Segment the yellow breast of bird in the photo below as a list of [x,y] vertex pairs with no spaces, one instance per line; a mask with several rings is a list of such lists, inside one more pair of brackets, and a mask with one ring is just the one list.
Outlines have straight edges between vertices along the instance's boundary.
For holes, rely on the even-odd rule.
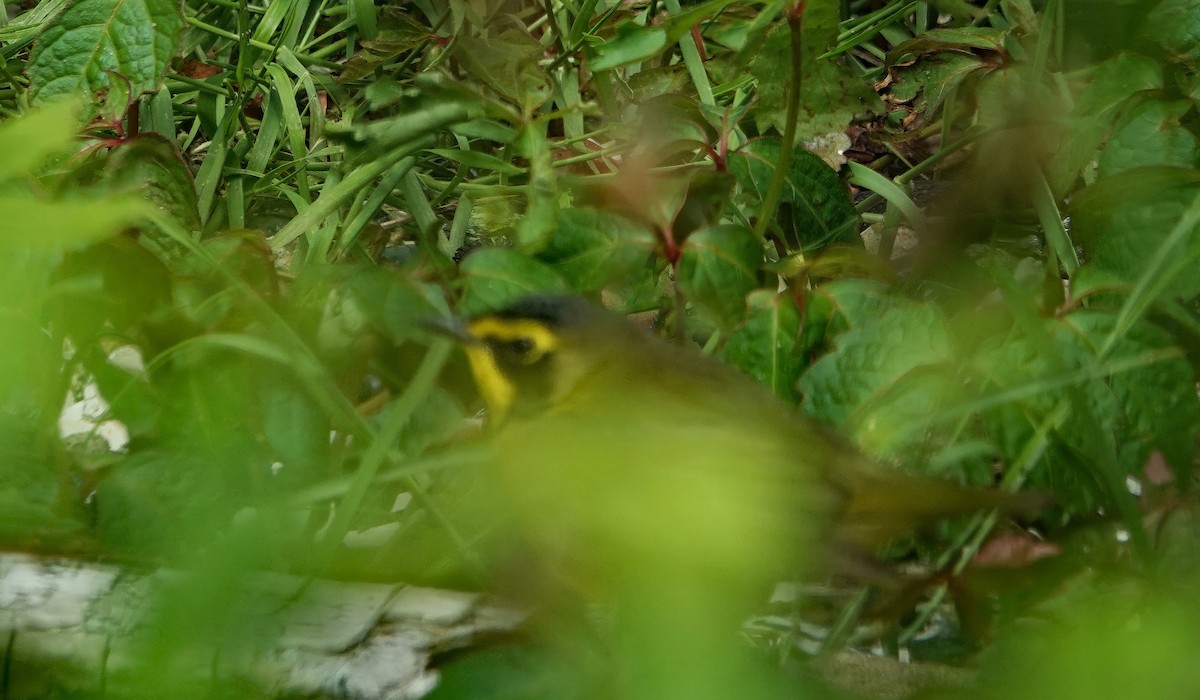
[[[570,396],[538,416],[505,424],[496,437],[497,471],[502,487],[536,546],[549,558],[573,570],[571,576],[593,580],[632,575],[678,574],[767,580],[804,570],[845,501],[804,453],[804,441],[789,421],[769,418],[761,430],[747,430],[745,422],[756,417],[732,414],[726,400],[695,401],[691,394],[644,377],[640,384],[599,374],[578,386]],[[611,391],[610,386],[631,387],[626,394]]]

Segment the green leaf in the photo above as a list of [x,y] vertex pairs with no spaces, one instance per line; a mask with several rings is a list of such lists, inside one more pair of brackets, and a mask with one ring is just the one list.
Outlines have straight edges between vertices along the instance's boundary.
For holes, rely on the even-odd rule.
[[780,397],[790,401],[796,398],[794,383],[804,362],[797,352],[797,344],[802,325],[801,314],[790,296],[766,290],[757,290],[747,297],[747,321],[731,333],[720,354],[721,358],[745,372],[770,388]]
[[[437,289],[418,284],[415,280],[408,279],[394,280],[390,283],[381,311],[383,325],[391,339],[395,342],[407,339],[420,324],[432,317],[449,315],[449,310]],[[364,298],[363,302],[369,305],[372,299]]]
[[[28,69],[31,85],[31,100],[35,105],[66,97],[80,97],[91,103],[96,94],[106,91],[109,95],[108,116],[117,116],[141,94],[155,90],[161,83],[168,63],[177,50],[183,19],[176,0],[77,0],[49,24],[36,44]],[[125,101],[112,99],[114,95],[125,95]]]
[[1138,92],[1160,89],[1163,85],[1161,64],[1140,54],[1123,53],[1095,67],[1091,81],[1078,98],[1071,114],[1069,143],[1062,157],[1054,159],[1050,165],[1055,192],[1064,191],[1096,157],[1098,151],[1108,132],[1114,118],[1114,111],[1130,97]]
[[[421,323],[433,318],[446,317],[450,312],[439,288],[420,281],[410,275],[398,276],[381,267],[369,267],[365,269],[346,269],[346,278],[339,288],[338,297],[348,297],[325,309],[322,314],[332,333],[344,332],[342,340],[326,341],[325,345],[334,347],[354,345],[362,331],[362,321],[366,320],[386,338],[398,345],[410,339],[419,328]],[[344,320],[333,322],[333,315],[343,316]]]
[[901,186],[877,172],[863,165],[852,161],[848,164],[852,174],[851,183],[858,186],[874,192],[902,213],[916,230],[928,230],[924,215]]
[[[46,489],[47,493],[35,495],[33,490],[28,488],[18,489],[10,486],[7,477],[4,485],[0,489],[0,541],[8,548],[35,547],[41,549],[58,545],[70,547],[72,541],[77,541],[85,535],[86,531],[84,524],[64,516],[56,506],[52,487]],[[41,467],[29,471],[48,471],[41,464],[32,466]]]
[[9,55],[13,48],[24,46],[34,39],[42,32],[49,21],[58,14],[69,4],[69,0],[50,0],[46,2],[40,2],[14,17],[11,10],[7,21],[0,31],[0,43],[6,44],[8,48],[5,53]]
[[890,287],[877,281],[858,279],[843,279],[828,283],[818,288],[815,293],[828,301],[839,313],[844,324],[853,329],[871,325],[876,318],[888,311],[896,304],[894,292]]
[[[853,119],[881,111],[882,106],[870,83],[847,68],[840,57],[822,59],[817,57],[831,44],[834,36],[816,29],[815,12],[806,13],[802,54],[800,104],[796,133],[798,140],[844,130]],[[783,134],[787,109],[791,66],[790,36],[787,25],[781,22],[768,35],[750,66],[751,72],[757,81],[758,105],[754,112],[755,123],[760,133],[767,133],[771,128]],[[832,3],[810,3],[810,7],[826,6]],[[836,31],[836,13],[833,22]]]
[[902,66],[895,69],[896,79],[890,90],[893,99],[904,102],[915,101],[914,108],[917,113],[931,116],[940,109],[947,97],[970,80],[977,80],[990,71],[991,67],[975,55],[950,52],[925,58],[910,66]]
[[1172,350],[1170,337],[1145,322],[1129,328],[1106,355],[1100,353],[1119,318],[1111,311],[1077,310],[1065,317],[1042,320],[1038,331],[1042,339],[1019,332],[998,343],[989,343],[971,356],[973,382],[980,397],[999,396],[1004,400],[980,412],[980,418],[1005,456],[1012,458],[1065,399],[1072,408],[1056,426],[1041,468],[1034,475],[1036,481],[1055,490],[1070,509],[1084,513],[1096,504],[1119,505],[1130,498],[1125,485],[1126,476],[1139,474],[1152,450],[1159,450],[1178,474],[1189,469],[1196,446],[1195,437],[1200,409],[1193,388],[1193,371],[1180,352]]
[[[799,148],[793,150],[789,165],[789,171],[781,201],[780,222],[792,246],[810,250],[837,243],[861,244],[858,234],[859,220],[846,186],[835,171],[814,154]],[[729,157],[729,168],[744,190],[754,193],[760,201],[765,195],[780,157],[780,138],[764,138],[753,141]]]
[[527,188],[527,203],[524,215],[516,224],[516,239],[518,247],[525,252],[535,253],[545,247],[553,236],[558,210],[558,186],[549,143],[545,131],[545,124],[531,121],[522,132],[520,141],[523,155],[529,160],[529,182]]
[[397,115],[369,122],[349,124],[330,124],[326,132],[332,137],[350,141],[371,149],[388,149],[422,141],[441,130],[460,123],[483,118],[487,112],[487,105],[477,96],[436,81],[431,81],[418,92],[405,95],[398,105]]
[[328,462],[330,443],[328,438],[329,418],[297,382],[284,381],[280,376],[270,375],[271,381],[261,382],[257,400],[262,406],[262,435],[274,458],[283,464],[277,487],[294,486],[311,483],[324,474],[319,470]]
[[677,283],[691,301],[706,312],[723,328],[730,328],[743,320],[746,310],[746,295],[758,285],[758,268],[762,261],[762,251],[758,241],[749,229],[735,225],[720,225],[702,229],[691,235],[683,245],[678,267]]
[[113,150],[105,166],[111,184],[119,189],[139,193],[187,230],[196,231],[201,227],[196,201],[196,192],[193,177],[176,144],[156,134],[143,134],[125,142]]
[[[1200,643],[1200,615],[1190,590],[1194,583],[1196,517],[1190,513],[1168,519],[1188,538],[1184,557],[1156,556],[1154,575],[1134,575],[1123,555],[1104,556],[1113,537],[1109,529],[1081,538],[1085,543],[1067,556],[1081,561],[1070,569],[1073,574],[1029,612],[1039,624],[1015,625],[992,651],[978,682],[997,698],[1043,697],[1070,700],[1101,697],[1167,700],[1187,700],[1200,684],[1200,674],[1190,655]],[[1156,533],[1159,538],[1175,528],[1163,524]]]
[[629,21],[617,27],[617,36],[604,42],[595,44],[592,48],[593,56],[588,62],[588,67],[593,71],[609,70],[630,64],[645,61],[664,51],[669,44],[667,31],[658,27],[645,27]]
[[1200,3],[1196,0],[1164,0],[1153,7],[1146,17],[1140,33],[1145,39],[1158,45],[1172,58],[1189,65],[1194,69],[1200,65]]
[[581,291],[598,291],[610,283],[632,280],[641,270],[648,270],[647,264],[655,248],[654,234],[645,226],[612,212],[587,208],[564,209],[558,213],[557,231],[538,258],[550,264],[571,283],[573,287]]
[[356,0],[350,6],[350,14],[361,34],[366,39],[372,39],[376,37],[377,33],[377,19],[376,8],[374,4],[371,0]]
[[105,357],[87,365],[101,393],[109,403],[112,415],[124,424],[133,438],[150,436],[156,428],[161,400],[154,388],[145,378],[128,372],[109,363]]
[[523,169],[495,156],[477,151],[470,150],[433,148],[427,151],[452,161],[460,163],[468,167],[509,175],[518,175],[524,173]]
[[51,202],[25,197],[0,195],[0,211],[5,212],[5,225],[0,228],[0,250],[11,250],[17,248],[29,248],[45,250],[65,250],[79,248],[117,233],[147,213],[143,203],[131,197],[116,197],[105,199],[68,199]]
[[951,52],[965,53],[977,50],[994,54],[991,61],[1005,54],[1003,44],[1007,31],[986,27],[976,27],[968,26],[936,29],[925,32],[891,49],[885,59],[888,66],[893,66],[907,56],[915,57],[944,51]]
[[[427,696],[428,700],[581,700],[588,697],[602,697],[604,692],[596,692],[596,687],[605,688],[612,694],[610,673],[596,662],[602,656],[595,652],[566,657],[561,651],[537,644],[519,644],[510,642],[491,645],[468,653],[439,668],[441,680],[436,688]],[[573,640],[571,650],[582,645]]]
[[[549,98],[549,80],[538,64],[545,48],[516,22],[500,16],[476,36],[464,37],[455,44],[455,56],[472,77],[505,97],[512,103],[519,106],[523,113],[533,112]],[[497,31],[495,24],[508,24],[507,28]]]
[[492,247],[478,250],[467,257],[460,267],[464,284],[461,308],[465,313],[472,314],[499,307],[528,295],[538,293],[565,292],[569,290],[568,285],[553,269],[542,263],[505,248]]
[[805,412],[820,420],[848,430],[867,450],[884,455],[900,452],[912,438],[906,424],[910,417],[927,415],[954,396],[954,379],[944,368],[954,360],[951,338],[944,319],[934,307],[894,300],[875,298],[870,289],[883,289],[875,285],[828,285],[825,289],[849,323],[851,328],[837,337],[833,350],[816,361],[801,377],[796,388],[802,396]]
[[452,444],[456,435],[461,435],[463,421],[468,417],[459,401],[450,392],[435,386],[422,402],[420,409],[413,414],[401,433],[398,442],[405,455],[423,454],[431,446]]
[[[1186,358],[1179,356],[1113,375],[1106,380],[1119,418],[1105,424],[1118,431],[1116,443],[1130,449],[1123,457],[1123,465],[1130,474],[1139,474],[1153,448],[1159,450],[1180,479],[1188,478],[1196,451],[1196,439],[1200,424],[1200,401],[1195,390],[1195,375]],[[1071,352],[1093,356],[1100,349],[1119,320],[1118,315],[1103,311],[1078,310],[1062,319],[1064,330],[1074,332],[1087,347],[1073,346]],[[1109,364],[1173,346],[1175,341],[1168,333],[1144,321],[1135,325],[1119,338],[1108,353]],[[1091,439],[1086,435],[1079,435],[1078,439]]]
[[[1180,168],[1157,167],[1131,169],[1101,180],[1078,195],[1071,207],[1072,232],[1087,254],[1087,266],[1116,276],[1132,284],[1138,281],[1148,263],[1182,217],[1194,204],[1200,193],[1200,171]],[[1187,299],[1200,293],[1200,278],[1191,274],[1175,274],[1160,294]],[[1200,237],[1193,232],[1183,240],[1182,250],[1172,253],[1171,259],[1193,259],[1200,254]]]
[[[47,311],[59,333],[73,338],[73,342],[85,349],[107,335],[132,336],[151,318],[162,318],[169,314],[174,293],[170,269],[141,243],[130,236],[115,236],[99,243],[67,254],[55,271]],[[104,392],[111,399],[113,394]]]
[[697,229],[719,223],[730,201],[737,180],[728,171],[704,170],[695,170],[688,179],[686,196],[680,205],[671,225],[671,229],[677,241],[684,239]]
[[347,60],[339,76],[339,82],[348,82],[361,79],[404,54],[416,49],[430,39],[430,29],[414,19],[398,8],[386,6],[381,7],[380,30],[376,37],[359,42],[360,50]]
[[1194,108],[1192,100],[1165,100],[1155,97],[1149,97],[1135,102],[1113,125],[1113,132],[1100,157],[1098,171],[1099,176],[1113,175],[1122,171],[1143,166],[1195,166],[1200,160],[1200,142],[1192,131],[1181,122]]
[[506,145],[517,140],[517,132],[511,127],[492,120],[479,119],[458,124],[451,127],[452,133],[473,139],[485,139]]
[[76,133],[77,113],[80,107],[75,100],[65,100],[0,123],[0,153],[6,154],[0,161],[0,181],[14,176],[34,172],[49,156],[66,152],[72,147]]

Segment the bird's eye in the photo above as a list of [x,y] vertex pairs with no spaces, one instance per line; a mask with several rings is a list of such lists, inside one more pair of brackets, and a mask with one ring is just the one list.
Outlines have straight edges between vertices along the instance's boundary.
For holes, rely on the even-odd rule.
[[525,356],[530,354],[534,350],[536,346],[533,340],[527,337],[520,337],[510,342],[510,346],[515,353],[520,356]]

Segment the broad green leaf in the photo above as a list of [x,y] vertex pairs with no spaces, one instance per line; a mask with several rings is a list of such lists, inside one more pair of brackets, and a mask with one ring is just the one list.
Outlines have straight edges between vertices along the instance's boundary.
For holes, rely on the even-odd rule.
[[0,195],[0,211],[4,212],[4,226],[0,226],[0,250],[11,250],[24,247],[45,250],[64,250],[75,249],[116,234],[142,217],[147,211],[145,204],[132,197],[117,197],[105,199],[65,199],[52,202],[26,197]]
[[439,387],[434,387],[423,401],[419,410],[415,412],[400,434],[399,443],[405,455],[423,454],[430,446],[452,444],[456,435],[461,436],[463,422],[468,416],[459,401],[450,393]]
[[329,348],[348,347],[360,342],[365,323],[398,346],[420,332],[421,324],[432,319],[449,316],[450,312],[439,288],[406,275],[399,276],[381,267],[349,268],[341,271],[345,278],[339,281],[332,298],[326,301],[322,311],[323,327],[330,332],[322,338],[322,346]]
[[[861,244],[858,235],[858,218],[846,186],[835,171],[814,154],[799,148],[793,150],[789,165],[789,171],[781,201],[780,223],[787,235],[794,238],[788,244],[810,250],[836,243]],[[729,168],[744,189],[755,194],[760,201],[765,195],[780,155],[780,139],[764,138],[753,141],[729,157]]]
[[[685,99],[690,81],[686,68],[681,62],[672,65],[647,67],[628,77],[626,83],[632,93],[633,100],[639,104],[639,112],[642,105],[657,98],[669,98]],[[695,108],[696,104],[693,100],[686,100]]]
[[568,285],[553,269],[540,262],[505,248],[493,247],[475,251],[464,260],[460,267],[463,278],[463,298],[461,309],[466,313],[470,314],[500,307],[527,295],[539,293],[562,293],[569,290]]
[[[1180,479],[1186,478],[1195,457],[1197,432],[1200,428],[1200,401],[1195,390],[1195,375],[1186,358],[1181,354],[1137,369],[1112,375],[1107,382],[1121,414],[1120,419],[1107,424],[1120,431],[1117,443],[1130,451],[1124,456],[1124,466],[1130,474],[1139,474],[1153,448],[1159,450]],[[1144,322],[1135,325],[1122,336],[1107,354],[1107,362],[1112,364],[1175,345],[1175,339],[1156,326]],[[1064,330],[1075,332],[1086,347],[1071,348],[1082,354],[1093,355],[1102,346],[1119,318],[1108,312],[1079,310],[1063,318]],[[1078,439],[1088,439],[1085,434]]]
[[[329,422],[328,417],[297,382],[281,381],[263,381],[257,397],[262,409],[262,435],[274,458],[284,465],[277,486],[281,488],[309,484],[323,474],[320,469],[328,464],[330,444],[327,433]],[[275,375],[270,375],[272,379],[282,379]]]
[[[1113,533],[1106,530],[1084,540],[1087,544],[1068,555],[1081,561],[1070,569],[1074,579],[1067,579],[1029,612],[1037,624],[1015,625],[986,656],[978,687],[987,688],[989,698],[1054,698],[1058,700],[1084,700],[1101,697],[1143,700],[1189,700],[1200,685],[1200,670],[1191,662],[1200,643],[1200,615],[1194,595],[1195,518],[1190,511],[1170,524],[1185,532],[1188,542],[1185,556],[1160,556],[1155,559],[1156,574],[1129,574],[1130,562],[1100,555],[1109,548]],[[1165,534],[1160,524],[1158,536]]]
[[6,154],[0,160],[0,181],[18,175],[31,173],[50,156],[68,151],[74,143],[79,104],[72,100],[65,100],[28,113],[20,117],[0,122],[0,153]]
[[598,291],[610,283],[633,280],[639,272],[648,270],[648,262],[654,250],[655,240],[653,233],[645,226],[612,212],[587,208],[573,208],[560,211],[557,220],[557,229],[546,248],[537,257],[550,264],[579,291]]
[[[449,312],[439,290],[425,285],[420,285],[414,280],[393,280],[390,285],[381,310],[383,324],[391,338],[397,342],[407,338],[423,322],[435,316],[447,316]],[[362,301],[369,302],[370,298]]]
[[892,308],[896,303],[894,292],[891,288],[877,281],[857,279],[843,279],[828,283],[813,291],[827,300],[836,308],[846,326],[856,328],[871,325],[875,319]]
[[[1200,193],[1200,172],[1192,169],[1157,167],[1131,169],[1100,181],[1080,193],[1071,206],[1072,231],[1076,240],[1084,247],[1088,266],[1115,275],[1131,284],[1138,281],[1147,265],[1184,214],[1193,206]],[[1175,274],[1161,293],[1166,296],[1188,298],[1200,293],[1200,278],[1193,274]],[[1193,233],[1184,239],[1182,249],[1171,254],[1171,260],[1193,259],[1200,254],[1200,237]]]
[[902,66],[895,69],[896,79],[889,92],[894,99],[906,102],[913,101],[916,113],[931,116],[941,108],[946,99],[969,80],[978,80],[990,70],[990,66],[974,54],[948,52],[927,57],[910,66]]
[[[538,644],[505,644],[492,646],[453,660],[440,669],[441,678],[437,687],[427,696],[427,700],[580,700],[588,696],[584,691],[609,687],[611,672],[596,661],[602,656],[594,651],[586,654],[580,653],[570,657]],[[582,642],[572,640],[573,648],[584,648]]]
[[1170,337],[1146,323],[1130,328],[1106,357],[1099,354],[1118,317],[1111,311],[1078,310],[1061,319],[1042,320],[1042,340],[1021,332],[981,348],[972,358],[975,390],[983,397],[998,395],[1004,400],[980,412],[980,418],[1003,455],[1015,455],[1064,400],[1070,402],[1070,410],[1055,427],[1042,467],[1034,475],[1036,483],[1056,490],[1069,508],[1084,513],[1096,504],[1118,505],[1129,499],[1125,477],[1139,474],[1152,450],[1159,450],[1177,472],[1188,469],[1196,448],[1195,437],[1200,408],[1193,390],[1193,372],[1181,353],[1170,349]]
[[1200,3],[1195,0],[1164,0],[1156,4],[1145,18],[1141,33],[1145,39],[1160,46],[1168,56],[1195,69],[1200,66]]
[[109,94],[108,116],[116,116],[124,111],[126,103],[112,98],[120,93],[130,103],[144,93],[157,89],[163,78],[168,62],[176,52],[183,21],[179,5],[175,0],[77,0],[51,22],[37,42],[28,69],[31,85],[31,99],[36,105],[65,97],[79,97],[92,102],[97,93],[105,92]]
[[[507,98],[513,104],[519,106],[523,113],[530,113],[545,103],[549,96],[549,81],[539,64],[544,48],[531,35],[516,23],[499,17],[476,36],[464,37],[455,44],[455,55],[471,77]],[[495,28],[496,23],[507,27],[501,30]]]
[[113,149],[105,165],[111,184],[120,190],[140,193],[151,203],[170,216],[184,229],[198,231],[200,227],[194,180],[176,144],[156,134],[142,134]]
[[67,254],[55,271],[46,313],[62,334],[71,337],[83,348],[108,334],[123,336],[136,336],[139,328],[150,318],[163,318],[170,313],[173,294],[171,270],[141,242],[129,236],[114,236],[104,241]]
[[[50,482],[36,491],[23,484],[21,489],[11,486],[10,473],[0,474],[4,484],[0,491],[0,540],[7,548],[29,547],[43,549],[56,546],[70,548],[72,541],[78,541],[86,534],[85,523],[64,516],[56,502],[54,485]],[[41,463],[24,470],[31,473],[50,473]]]
[[1065,191],[1094,159],[1112,124],[1116,109],[1130,97],[1139,92],[1159,89],[1163,86],[1162,65],[1140,54],[1122,53],[1096,67],[1090,82],[1077,99],[1069,123],[1070,133],[1068,145],[1062,156],[1051,161],[1049,168],[1055,192]]
[[380,7],[379,33],[376,37],[359,42],[360,48],[345,64],[339,76],[339,82],[348,82],[361,79],[404,54],[414,50],[430,39],[430,29],[399,8],[388,6]]
[[727,171],[705,170],[696,170],[688,177],[686,196],[678,208],[670,228],[677,242],[685,239],[695,230],[719,223],[729,203],[737,180]]
[[1200,163],[1200,142],[1184,121],[1194,108],[1192,100],[1164,100],[1154,96],[1136,101],[1126,110],[1112,127],[1112,133],[1100,156],[1098,170],[1099,177],[1114,175],[1122,171],[1143,166],[1169,166],[1192,167]]
[[[822,59],[817,57],[831,44],[834,37],[828,30],[818,30],[816,12],[806,13],[802,53],[800,103],[796,133],[798,141],[829,133],[843,131],[854,118],[881,111],[881,103],[869,82],[845,67],[840,57]],[[787,110],[791,68],[790,34],[786,24],[781,22],[767,36],[749,68],[757,81],[758,105],[754,112],[755,122],[760,133],[768,133],[770,129],[783,133]],[[810,7],[827,6],[831,3],[811,3]],[[836,32],[836,7],[832,26]]]
[[926,416],[958,395],[952,370],[955,350],[945,320],[935,308],[894,299],[877,304],[869,290],[877,285],[829,286],[825,288],[851,327],[835,339],[834,348],[807,369],[797,384],[805,412],[820,420],[844,428],[869,450],[882,456],[902,452],[914,438],[906,423],[914,416]]
[[684,244],[678,266],[677,283],[687,296],[688,300],[707,312],[720,327],[729,328],[743,321],[746,311],[746,295],[758,286],[758,269],[762,261],[761,245],[750,230],[738,225],[720,225],[699,230],[690,236]]
[[767,290],[757,290],[748,295],[746,322],[730,334],[720,354],[723,359],[768,386],[780,397],[790,401],[796,400],[794,384],[803,362],[797,351],[797,344],[802,325],[800,313],[792,297]]
[[118,551],[146,555],[193,555],[200,540],[226,528],[232,514],[264,494],[263,468],[274,460],[257,430],[245,430],[249,426],[261,426],[259,391],[278,380],[283,371],[214,345],[176,358],[175,363],[154,375],[162,401],[154,450],[138,450],[103,479],[97,490],[96,529],[105,545]]
[[1088,72],[1089,83],[1076,100],[1076,114],[1081,117],[1100,115],[1118,105],[1126,99],[1140,92],[1155,91],[1164,88],[1164,64],[1147,55],[1131,51],[1125,51],[1093,67]]
[[159,407],[161,400],[154,387],[146,378],[132,374],[109,363],[106,358],[100,358],[100,361],[90,362],[86,365],[103,396],[108,400],[113,417],[121,421],[129,431],[130,435],[135,438],[152,435],[157,426]]

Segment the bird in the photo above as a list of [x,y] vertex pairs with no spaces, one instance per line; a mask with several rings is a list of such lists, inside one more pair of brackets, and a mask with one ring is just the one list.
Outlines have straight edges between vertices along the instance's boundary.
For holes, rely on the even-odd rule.
[[[575,595],[615,608],[633,690],[612,697],[724,697],[736,687],[740,697],[753,697],[728,645],[738,625],[778,580],[812,575],[833,562],[862,562],[890,539],[939,517],[1010,505],[1014,494],[976,488],[884,468],[835,431],[809,419],[747,375],[691,348],[664,340],[598,304],[573,295],[535,295],[444,325],[460,342],[487,411],[495,493],[505,503],[539,565],[526,570],[529,577],[550,576]],[[662,669],[690,669],[683,675]]]

